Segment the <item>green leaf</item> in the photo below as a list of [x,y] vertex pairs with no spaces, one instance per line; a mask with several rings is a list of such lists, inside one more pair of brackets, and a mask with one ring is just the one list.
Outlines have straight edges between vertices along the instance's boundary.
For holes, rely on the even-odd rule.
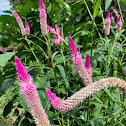
[[9,101],[5,107],[3,112],[3,116],[6,117],[11,111],[13,107],[13,102],[14,98],[13,100]]
[[125,5],[126,5],[126,0],[121,0]]
[[101,4],[101,0],[98,0],[94,7],[94,15],[96,15],[96,13],[99,8]]
[[108,9],[112,1],[113,0],[106,0],[105,3],[105,11]]
[[60,65],[56,65],[60,72],[62,77],[63,77],[65,83],[68,90],[69,85],[69,81],[68,83],[66,75],[64,68]]
[[13,55],[15,55],[15,51],[13,52],[8,52],[5,54],[0,55],[0,59],[1,63],[0,61],[0,66],[3,67],[7,64],[8,60],[10,60]]
[[20,90],[19,93],[19,102],[24,109],[30,113],[31,113],[25,101],[24,97],[21,92]]

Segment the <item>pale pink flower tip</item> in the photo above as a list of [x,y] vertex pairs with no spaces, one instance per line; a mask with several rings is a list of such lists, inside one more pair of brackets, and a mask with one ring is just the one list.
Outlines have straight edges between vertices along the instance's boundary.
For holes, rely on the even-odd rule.
[[113,15],[111,15],[112,24],[113,23],[115,23]]
[[25,20],[25,31],[26,35],[29,35],[30,33],[30,28],[28,23],[26,19]]
[[74,41],[73,41],[71,36],[69,36],[69,41],[70,49],[72,54],[77,55],[78,52],[79,54],[79,52],[75,44],[74,45]]
[[54,32],[55,30],[55,29],[48,25],[47,24],[47,28],[50,32]]
[[31,81],[30,75],[28,73],[26,69],[21,62],[17,56],[15,56],[15,65],[17,72],[19,81],[22,82],[27,83]]
[[86,55],[85,67],[88,73],[88,74],[92,76],[92,74],[91,67],[89,54]]
[[46,88],[46,92],[49,99],[51,103],[54,107],[54,108],[58,108],[58,106],[61,102],[62,104],[62,100],[59,98],[54,94],[46,87],[45,90]]
[[57,37],[56,38],[56,34],[54,34],[54,43],[59,44],[59,41]]
[[110,17],[109,10],[107,10],[106,20],[107,19],[111,18]]
[[118,46],[118,44],[115,44],[116,49]]
[[123,94],[121,93],[119,94],[123,96]]
[[45,11],[45,8],[43,0],[40,0],[39,4],[40,2],[39,6],[40,4],[40,9],[44,9]]

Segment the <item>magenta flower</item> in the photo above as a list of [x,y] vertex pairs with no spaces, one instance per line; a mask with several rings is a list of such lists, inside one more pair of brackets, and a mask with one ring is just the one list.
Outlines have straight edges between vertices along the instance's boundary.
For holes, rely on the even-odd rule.
[[58,36],[59,34],[58,41],[59,39],[59,44],[63,42],[62,35],[60,30],[58,26],[57,25],[56,23],[55,26]]
[[120,31],[122,27],[122,23],[120,14],[118,12],[118,21],[116,25],[118,31]]
[[118,13],[112,6],[112,9],[116,16],[118,17]]
[[91,69],[90,58],[88,54],[86,56],[85,67],[89,75],[92,76],[92,70]]
[[33,83],[31,78],[26,69],[22,64],[20,60],[19,60],[17,56],[15,56],[15,66],[17,71],[19,82],[20,80],[20,87],[21,85],[20,89],[22,94],[23,95],[26,102],[31,111],[31,113],[34,119],[37,126],[50,126],[50,123],[44,110],[41,104],[38,93],[36,87]]
[[48,25],[47,24],[47,28],[52,34],[55,30],[55,29]]
[[[73,63],[76,69],[76,70],[81,78],[84,84],[87,85],[87,84],[92,83],[92,81],[91,77],[88,73],[86,68],[85,67],[84,62],[83,64],[83,60],[78,50],[71,37],[70,35],[69,37],[69,42],[71,53]],[[86,64],[87,66],[87,63]]]
[[56,34],[54,34],[54,42],[55,44],[59,44],[59,41],[57,37],[56,38]]
[[26,19],[25,22],[25,34],[28,36],[30,33],[30,28],[28,23]]
[[110,17],[109,10],[107,10],[107,15],[105,21],[105,35],[109,35],[110,33],[110,25],[111,21]]
[[22,21],[18,14],[14,11],[14,13],[16,20],[17,21],[19,26],[21,30],[21,32],[23,36],[26,35],[24,26]]
[[115,48],[119,47],[118,46],[118,44],[115,44]]
[[113,24],[115,24],[115,21],[113,15],[111,15],[111,19]]
[[47,28],[47,16],[44,4],[43,0],[40,0],[40,10],[38,11],[40,11],[39,15],[40,19],[40,23],[41,31],[43,35],[43,36],[47,36],[48,33]]

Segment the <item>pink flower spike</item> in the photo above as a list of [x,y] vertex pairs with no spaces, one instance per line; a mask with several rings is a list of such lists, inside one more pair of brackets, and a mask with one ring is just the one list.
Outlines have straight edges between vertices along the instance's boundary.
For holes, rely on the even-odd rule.
[[113,24],[115,24],[114,18],[112,14],[111,16],[111,19]]
[[22,35],[24,36],[25,34],[25,29],[22,21],[18,14],[14,11],[14,13],[16,20],[17,21],[19,26],[21,30]]
[[40,0],[40,10],[38,11],[40,11],[39,15],[40,19],[40,23],[41,33],[44,35],[42,36],[47,36],[48,32],[47,29],[47,17],[46,10],[45,9],[43,0]]
[[59,41],[57,37],[56,38],[56,34],[54,34],[54,42],[55,44],[59,44]]
[[110,33],[110,25],[111,21],[110,17],[109,10],[107,10],[107,15],[105,21],[105,35],[109,35]]
[[78,50],[71,37],[70,35],[69,38],[69,44],[72,58],[73,66],[74,64],[75,68],[79,75],[85,85],[89,85],[87,84],[92,83],[92,79],[90,75],[88,73],[83,62],[83,60],[81,56],[79,51]]
[[89,75],[92,76],[92,74],[91,67],[89,54],[86,55],[85,67]]
[[52,34],[55,30],[55,29],[48,25],[47,24],[47,28]]
[[119,47],[118,46],[118,44],[115,44],[115,48]]
[[29,75],[26,69],[22,64],[18,57],[16,55],[15,57],[15,65],[17,72],[19,81],[24,84],[27,85],[29,83],[31,83],[32,79],[31,80],[30,73]]
[[122,27],[122,22],[120,14],[118,12],[118,21],[116,25],[118,31],[120,31]]
[[118,13],[112,6],[112,9],[116,16],[118,17]]
[[45,8],[43,0],[40,0],[39,4],[40,3],[39,5],[41,10],[42,9],[45,10]]
[[78,52],[79,54],[79,52],[75,44],[74,45],[74,41],[73,41],[71,36],[69,36],[69,43],[72,56],[73,55],[77,55]]
[[34,119],[37,126],[50,126],[50,123],[46,114],[41,104],[38,93],[36,87],[33,83],[31,78],[26,69],[21,62],[17,56],[15,56],[15,65],[17,72],[20,83],[20,90],[24,98],[26,103],[29,108]]
[[59,98],[54,94],[46,87],[45,90],[46,88],[46,92],[49,99],[54,108],[58,109],[62,103],[62,100]]
[[56,23],[55,26],[57,32],[60,37],[58,37],[60,43],[64,42],[63,41],[61,32],[58,26],[57,25]]
[[25,20],[25,32],[27,36],[30,34],[30,28],[28,23],[26,19]]

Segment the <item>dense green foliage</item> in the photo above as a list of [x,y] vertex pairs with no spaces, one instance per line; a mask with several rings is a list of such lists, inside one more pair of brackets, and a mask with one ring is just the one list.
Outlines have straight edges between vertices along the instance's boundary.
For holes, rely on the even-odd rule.
[[[68,36],[71,35],[85,62],[87,52],[90,56],[93,75],[92,79],[95,81],[105,77],[118,77],[126,80],[126,64],[126,34],[125,30],[126,24],[126,12],[121,10],[118,0],[115,3],[111,0],[71,0],[67,1],[59,0],[44,0],[47,14],[47,21],[49,26],[54,27],[56,23],[61,30],[65,41],[62,45],[56,46],[53,39],[53,34],[49,32],[49,38],[50,42],[49,49],[46,40],[41,33],[40,29],[39,14],[39,0],[26,0],[25,6],[17,6],[13,8],[20,16],[24,23],[25,19],[27,19],[30,26],[30,34],[28,37],[28,41],[21,35],[19,27],[13,15],[0,15],[0,46],[5,48],[10,45],[15,47],[15,51],[6,53],[0,55],[0,101],[2,101],[0,108],[3,111],[2,116],[9,117],[10,113],[17,117],[17,118],[13,125],[25,126],[23,125],[33,126],[35,125],[28,108],[20,92],[15,68],[14,59],[15,54],[19,57],[32,77],[35,85],[36,85],[42,104],[47,114],[52,125],[73,126],[81,126],[85,125],[88,126],[115,125],[126,126],[126,100],[125,93],[118,88],[111,88],[100,91],[87,99],[73,110],[68,113],[56,111],[51,105],[48,99],[45,91],[45,87],[49,87],[59,98],[65,99],[83,87],[82,82],[75,69],[72,63],[69,46]],[[123,25],[122,30],[118,32],[113,24],[111,24],[111,34],[105,37],[104,33],[106,12],[107,8],[111,14],[114,14],[111,7],[114,7],[121,15]],[[20,114],[18,110],[22,108],[26,110],[24,113]],[[9,91],[14,93],[13,95],[8,97],[7,95]],[[5,11],[8,13],[12,14],[12,11]],[[119,44],[117,48],[115,48],[115,44]],[[6,96],[6,102],[2,100]],[[13,90],[9,90],[11,86]],[[123,96],[119,94],[123,92]],[[116,21],[117,22],[116,16],[114,16]],[[124,0],[121,1],[126,4]]]

